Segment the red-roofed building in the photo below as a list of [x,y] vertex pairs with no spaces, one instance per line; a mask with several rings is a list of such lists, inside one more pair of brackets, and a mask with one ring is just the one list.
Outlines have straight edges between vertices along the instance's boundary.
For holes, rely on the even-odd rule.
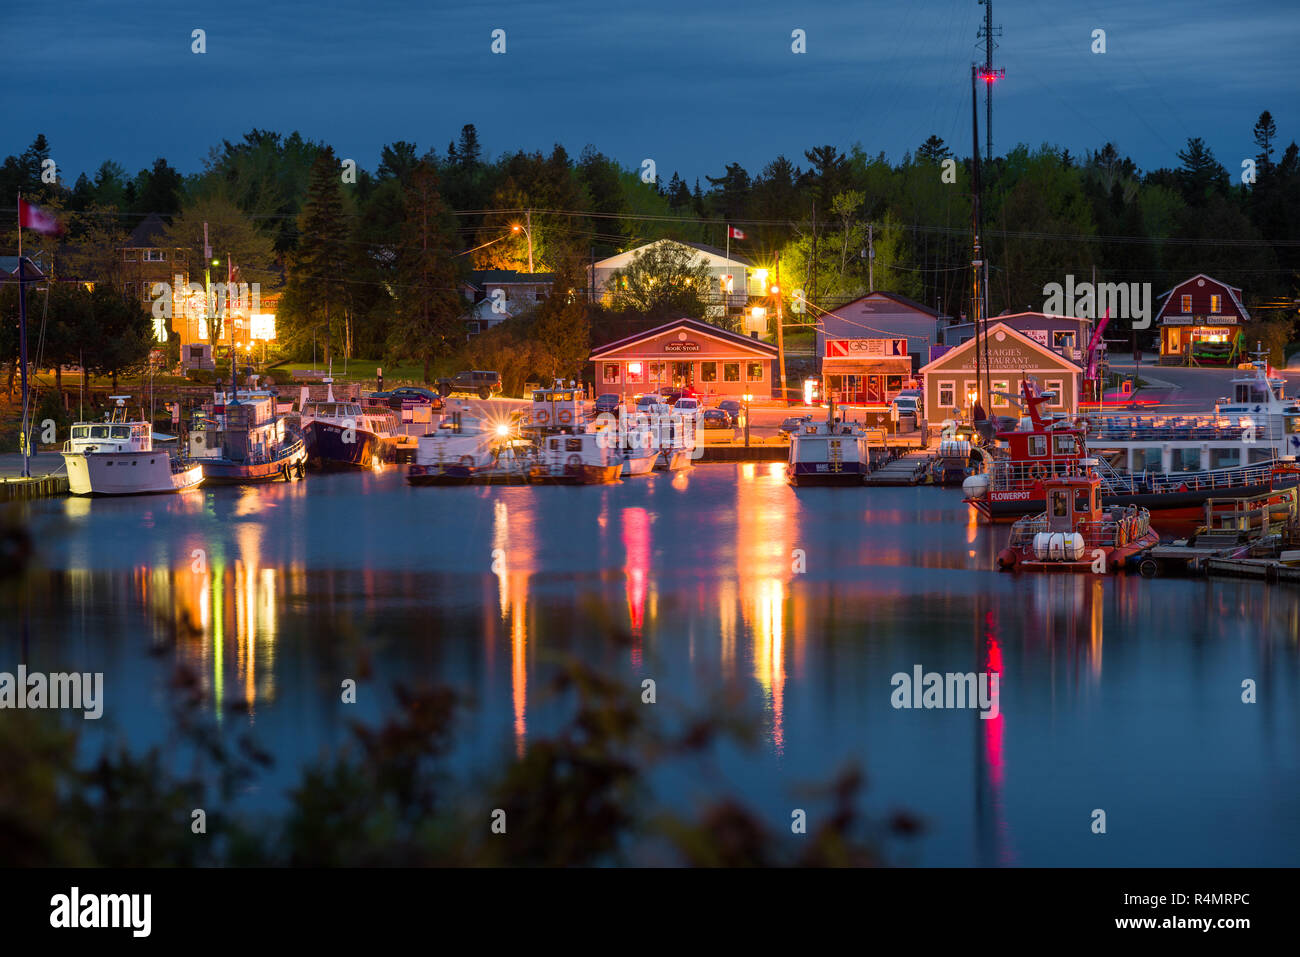
[[1237,337],[1250,317],[1242,302],[1242,290],[1199,273],[1163,294],[1163,302],[1155,318],[1160,334],[1160,361],[1165,364],[1181,364],[1191,361],[1202,362],[1227,361],[1232,354]]

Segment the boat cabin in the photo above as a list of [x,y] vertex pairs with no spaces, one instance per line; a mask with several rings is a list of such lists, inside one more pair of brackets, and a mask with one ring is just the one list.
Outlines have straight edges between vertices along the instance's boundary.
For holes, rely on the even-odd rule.
[[566,387],[558,383],[554,387],[534,390],[527,425],[534,430],[546,432],[578,431],[582,428],[584,399],[582,391],[571,385]]
[[1101,504],[1101,481],[1094,473],[1053,478],[1044,482],[1047,528],[1049,532],[1074,532],[1080,523],[1100,523],[1103,519]]
[[67,451],[74,452],[152,452],[152,428],[149,423],[141,421],[128,421],[126,417],[126,402],[131,396],[110,396],[116,402],[111,414],[106,414],[104,423],[78,422],[73,425]]

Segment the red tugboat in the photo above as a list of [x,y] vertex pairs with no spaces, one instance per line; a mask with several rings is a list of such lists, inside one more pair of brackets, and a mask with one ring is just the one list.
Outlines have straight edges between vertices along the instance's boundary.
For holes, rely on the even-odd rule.
[[1057,476],[1042,481],[1048,507],[1042,514],[1024,516],[1013,525],[1007,547],[998,554],[997,563],[1002,570],[1082,571],[1105,572],[1122,569],[1128,560],[1160,542],[1158,534],[1151,529],[1149,510],[1133,506],[1102,509],[1102,482],[1095,470],[1096,460],[1086,459],[1080,462],[1081,470],[1078,474]]

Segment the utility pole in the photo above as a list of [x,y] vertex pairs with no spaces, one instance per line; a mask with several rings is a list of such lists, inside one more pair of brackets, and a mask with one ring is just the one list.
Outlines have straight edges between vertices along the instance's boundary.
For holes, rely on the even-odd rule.
[[873,223],[868,223],[868,266],[869,274],[868,293],[875,292],[874,281],[874,255],[873,232]]
[[534,273],[533,244],[531,230],[531,208],[526,211],[526,232],[528,241],[529,257],[529,274]]
[[29,403],[28,360],[26,326],[25,270],[22,249],[22,235],[23,231],[21,209],[22,205],[21,192],[18,192],[18,268],[19,290],[19,332],[22,414],[21,419],[22,432],[20,442],[23,455],[22,470],[22,478],[30,478],[30,468],[29,464],[31,432],[29,426]]
[[977,0],[980,4],[986,6],[984,26],[977,31],[977,37],[985,40],[986,57],[983,66],[983,71],[986,89],[986,157],[991,160],[993,155],[992,138],[992,88],[995,80],[1005,76],[1005,69],[994,70],[993,61],[994,37],[1001,35],[1002,26],[994,27],[992,23],[992,0]]
[[783,342],[783,315],[782,292],[780,282],[780,261],[779,250],[776,254],[775,267],[775,285],[776,311],[777,319],[776,324],[781,396],[782,402],[787,401],[787,383],[785,357]]

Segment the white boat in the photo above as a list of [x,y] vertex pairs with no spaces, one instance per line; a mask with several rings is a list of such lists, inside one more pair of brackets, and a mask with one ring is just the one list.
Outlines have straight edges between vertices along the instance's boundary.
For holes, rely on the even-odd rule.
[[495,466],[498,447],[509,439],[510,433],[508,426],[493,426],[482,419],[466,413],[459,405],[444,417],[437,430],[418,438],[415,461],[408,471],[407,479],[410,484],[462,484],[469,481],[475,474]]
[[1183,478],[1237,468],[1268,465],[1284,456],[1300,454],[1300,406],[1294,398],[1285,397],[1285,379],[1272,373],[1265,358],[1257,356],[1243,375],[1231,379],[1232,394],[1217,401],[1214,411],[1196,415],[1166,415],[1158,413],[1093,413],[1084,417],[1088,446],[1094,453],[1103,454],[1114,467],[1133,476]]
[[653,430],[644,418],[630,417],[621,409],[617,417],[610,413],[599,414],[586,430],[604,436],[604,441],[616,450],[622,462],[621,476],[643,475],[652,473],[661,454]]
[[543,439],[540,446],[537,463],[529,473],[530,481],[539,484],[606,484],[618,482],[623,465],[619,449],[598,432],[580,432],[572,434],[554,434]]
[[654,467],[666,471],[675,471],[691,467],[695,457],[699,431],[699,412],[689,413],[678,412],[666,404],[657,404],[637,413],[639,417],[645,417],[644,425],[652,431],[659,455]]
[[125,495],[178,492],[197,487],[203,480],[203,466],[196,462],[184,462],[170,451],[154,448],[151,424],[141,420],[128,420],[125,403],[129,396],[111,396],[116,404],[110,418],[103,422],[78,422],[73,425],[70,440],[66,442],[62,453],[68,473],[70,493],[77,495]]
[[797,486],[824,485],[861,485],[870,468],[869,445],[867,433],[857,423],[845,422],[833,416],[833,406],[823,422],[805,421],[798,430],[791,433],[787,471],[788,481]]

